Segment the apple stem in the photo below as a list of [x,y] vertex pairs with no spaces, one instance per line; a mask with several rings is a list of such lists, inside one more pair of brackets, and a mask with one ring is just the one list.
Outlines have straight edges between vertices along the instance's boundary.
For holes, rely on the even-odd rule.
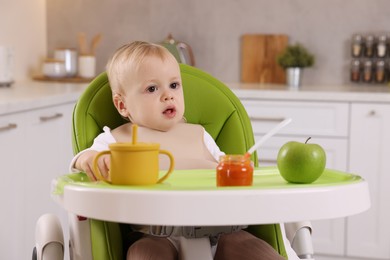
[[312,137],[308,137],[308,138],[305,142],[306,145],[307,143],[311,138]]

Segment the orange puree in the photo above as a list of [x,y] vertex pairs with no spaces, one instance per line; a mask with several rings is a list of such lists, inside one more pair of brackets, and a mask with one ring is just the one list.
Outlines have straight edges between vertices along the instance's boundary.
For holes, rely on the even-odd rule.
[[248,186],[252,185],[253,181],[253,166],[251,162],[249,157],[242,155],[224,155],[226,156],[221,156],[220,161],[216,169],[217,175],[217,186]]

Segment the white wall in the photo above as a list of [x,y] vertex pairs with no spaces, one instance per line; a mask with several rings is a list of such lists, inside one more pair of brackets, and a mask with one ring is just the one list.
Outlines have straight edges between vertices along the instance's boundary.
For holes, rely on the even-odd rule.
[[46,54],[47,50],[46,14],[46,0],[0,0],[0,45],[8,46],[13,48],[14,54],[13,77],[15,81],[24,80],[30,78],[33,73],[37,73],[40,69],[41,63]]
[[304,70],[303,84],[336,85],[349,82],[350,46],[350,39],[353,33],[359,32],[363,33],[370,32],[375,33],[383,31],[390,34],[390,0],[234,0],[128,0],[99,0],[97,5],[95,0],[56,0],[47,1],[48,13],[48,50],[63,46],[75,46],[77,32],[84,31],[90,37],[99,32],[104,35],[97,54],[98,62],[98,70],[103,70],[106,62],[114,50],[124,43],[135,40],[162,41],[170,31],[174,37],[191,45],[194,51],[197,66],[226,82],[239,81],[241,65],[240,43],[241,35],[249,33],[270,34],[287,34],[292,43],[299,42],[305,45],[316,57],[315,67]]

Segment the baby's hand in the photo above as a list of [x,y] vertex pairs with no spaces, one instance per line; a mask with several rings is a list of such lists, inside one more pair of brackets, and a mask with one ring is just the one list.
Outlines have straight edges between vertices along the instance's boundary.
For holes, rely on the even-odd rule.
[[[93,169],[93,162],[95,157],[98,152],[96,151],[90,150],[83,153],[82,153],[75,163],[75,167],[79,170],[85,172],[90,179],[90,180],[95,181],[97,180],[96,175]],[[110,161],[110,156],[108,155],[102,155],[98,160],[98,167],[103,177],[107,178],[109,169]]]
[[[99,157],[97,162],[99,170],[102,176],[106,179],[108,178],[109,174],[110,159],[110,155],[109,154],[105,154]],[[94,171],[94,177],[98,176],[97,175]],[[93,165],[92,168],[93,170]]]

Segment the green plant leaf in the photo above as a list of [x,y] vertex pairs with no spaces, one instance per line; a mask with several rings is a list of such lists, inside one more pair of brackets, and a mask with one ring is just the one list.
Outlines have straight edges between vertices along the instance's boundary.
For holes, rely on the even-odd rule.
[[284,68],[295,67],[301,67],[301,68],[313,66],[315,61],[314,55],[309,52],[304,46],[298,43],[299,44],[291,45],[287,46],[282,52],[281,54],[277,56],[277,62],[280,66]]

